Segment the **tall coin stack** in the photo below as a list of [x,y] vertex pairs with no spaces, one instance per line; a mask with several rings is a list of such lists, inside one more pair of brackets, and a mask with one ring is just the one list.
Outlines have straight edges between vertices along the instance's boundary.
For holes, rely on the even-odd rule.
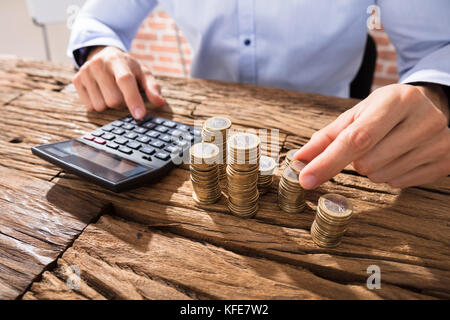
[[206,120],[203,126],[202,133],[202,141],[204,142],[213,143],[219,147],[219,160],[221,160],[218,165],[219,179],[221,180],[226,178],[226,153],[227,149],[226,145],[227,141],[227,131],[231,126],[232,123],[230,119],[220,116],[216,116],[210,118]]
[[258,182],[258,188],[260,195],[262,195],[266,193],[270,188],[273,182],[273,174],[276,167],[276,162],[273,158],[265,156],[261,156],[260,159],[259,171]]
[[288,167],[289,167],[290,162],[292,161],[293,157],[295,154],[299,149],[292,149],[288,151],[286,155],[285,160],[283,167],[283,170]]
[[284,211],[290,213],[297,213],[302,211],[305,207],[304,190],[299,183],[299,177],[300,171],[307,165],[299,160],[294,160],[290,162],[289,166],[284,169],[279,183],[278,194],[278,203],[280,208]]
[[218,173],[218,167],[217,163],[219,155],[219,149],[216,145],[209,143],[197,143],[190,148],[190,176],[193,187],[193,199],[199,204],[205,205],[214,203],[221,197],[221,190],[219,186]]
[[315,219],[311,227],[311,235],[314,242],[321,247],[331,248],[339,245],[343,236],[347,229],[347,227],[352,215],[352,205],[345,197],[335,194],[327,194],[319,198],[316,215]]
[[259,194],[257,186],[259,173],[260,145],[260,140],[256,135],[249,133],[238,133],[231,136],[228,140],[228,149],[227,154],[228,164],[226,170],[227,174],[228,206],[233,215],[245,218],[249,218],[254,216],[258,209],[258,202]]

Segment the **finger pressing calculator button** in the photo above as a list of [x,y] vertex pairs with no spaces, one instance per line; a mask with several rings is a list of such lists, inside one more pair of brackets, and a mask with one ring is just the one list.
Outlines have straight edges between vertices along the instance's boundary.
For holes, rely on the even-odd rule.
[[107,142],[106,146],[113,149],[117,149],[119,146],[117,143],[111,142]]
[[106,133],[102,135],[102,138],[106,140],[113,140],[115,137],[116,136],[110,133]]
[[150,140],[151,142],[151,138],[148,136],[142,136],[140,137],[136,140],[142,143],[146,143],[145,144],[149,142]]
[[162,133],[166,133],[169,129],[166,127],[162,126],[158,126],[154,129]]
[[111,132],[117,135],[122,135],[124,133],[126,133],[124,132],[126,131],[121,128],[116,128]]
[[140,152],[150,155],[153,155],[151,154],[155,153],[156,150],[154,148],[150,147],[144,147],[140,149]]
[[126,154],[131,154],[133,151],[129,148],[125,146],[120,146],[118,150],[121,152],[122,152]]
[[121,127],[124,123],[122,121],[118,120],[117,120],[113,122],[112,121],[111,125],[117,127]]
[[141,144],[135,141],[131,141],[127,143],[127,147],[137,150],[138,149],[141,147]]
[[101,138],[96,137],[93,141],[98,144],[105,144],[106,142],[107,141]]
[[161,152],[157,152],[155,155],[155,157],[160,158],[158,159],[164,160],[164,161],[169,159],[170,157],[170,155],[168,153],[160,151]]
[[128,141],[128,140],[122,137],[118,137],[113,141],[116,143],[122,145],[126,144]]
[[137,134],[133,132],[130,132],[126,134],[125,137],[129,139],[134,139],[139,136],[137,135],[139,134]]
[[125,124],[122,126],[123,129],[128,130],[132,130],[136,127],[135,126],[129,123]]
[[160,136],[160,133],[159,133],[155,131],[150,131],[152,132],[147,132],[146,135],[150,136],[152,138],[156,138]]
[[166,145],[162,142],[157,140],[154,141],[149,144],[157,148],[162,148]]

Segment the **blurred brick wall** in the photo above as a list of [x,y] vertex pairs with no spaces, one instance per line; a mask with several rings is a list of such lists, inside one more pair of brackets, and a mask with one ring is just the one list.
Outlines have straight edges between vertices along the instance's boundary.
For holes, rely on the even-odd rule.
[[[191,50],[189,45],[180,32],[181,48],[181,53],[177,45],[176,28],[172,19],[162,9],[158,8],[142,23],[137,35],[132,44],[131,53],[141,61],[149,66],[154,74],[176,76],[183,77],[185,71],[189,74],[191,58]],[[373,87],[373,89],[392,83],[397,82],[398,78],[396,63],[396,57],[395,50],[384,30],[370,31],[377,45],[378,57]],[[185,64],[185,70],[181,62],[181,54]]]

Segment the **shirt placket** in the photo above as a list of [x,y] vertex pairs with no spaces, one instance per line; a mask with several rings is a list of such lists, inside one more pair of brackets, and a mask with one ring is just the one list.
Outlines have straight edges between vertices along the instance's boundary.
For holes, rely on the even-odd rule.
[[238,19],[239,41],[239,70],[240,82],[249,83],[256,83],[256,67],[255,46],[256,44],[254,22],[254,0],[238,0]]

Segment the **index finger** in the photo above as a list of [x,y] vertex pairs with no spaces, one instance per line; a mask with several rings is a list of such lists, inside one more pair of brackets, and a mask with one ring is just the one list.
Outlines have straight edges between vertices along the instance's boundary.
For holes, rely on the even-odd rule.
[[121,91],[127,106],[130,111],[135,119],[139,120],[144,118],[146,111],[144,102],[139,91],[138,83],[135,75],[128,66],[124,63],[111,64],[117,84]]
[[332,178],[353,161],[359,158],[377,144],[383,137],[387,135],[392,128],[402,119],[402,114],[399,113],[396,115],[389,112],[388,108],[374,108],[371,110],[364,110],[362,115],[349,125],[337,135],[336,139],[329,144],[326,149],[313,159],[302,171],[299,178],[300,183],[304,189],[313,189]]

